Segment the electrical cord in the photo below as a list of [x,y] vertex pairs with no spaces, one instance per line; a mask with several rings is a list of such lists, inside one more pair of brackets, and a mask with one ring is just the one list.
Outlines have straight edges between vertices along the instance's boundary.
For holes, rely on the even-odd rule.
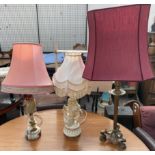
[[37,120],[37,124],[39,127],[43,124],[43,120],[42,117],[38,114],[34,114],[33,116],[37,118],[39,120],[40,120],[39,124]]
[[[82,109],[81,110],[81,114],[84,114],[84,118],[81,118],[81,115],[80,117],[81,123],[79,120],[80,125],[81,125],[85,122],[87,117],[87,113],[86,110]],[[37,120],[37,126],[38,124],[39,128],[43,123],[43,119],[40,115],[35,113],[34,115],[33,113],[34,118],[38,118],[36,119],[39,120],[40,120],[39,124]]]

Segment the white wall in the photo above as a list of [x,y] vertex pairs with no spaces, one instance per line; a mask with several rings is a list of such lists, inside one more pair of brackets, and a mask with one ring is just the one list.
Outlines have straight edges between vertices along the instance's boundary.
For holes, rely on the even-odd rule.
[[[39,30],[40,37],[40,41],[44,48],[44,51],[53,51],[54,48],[65,49],[72,49],[75,44],[78,43],[85,44],[86,38],[85,36],[86,32],[86,20],[87,4],[38,4]],[[18,42],[32,42],[37,43],[39,42],[38,35],[37,15],[36,8],[36,4],[0,4],[0,44],[3,51],[7,51],[11,49],[13,43]]]
[[155,4],[151,4],[150,14],[148,24],[148,30],[150,33],[151,29],[151,25],[155,22]]
[[0,4],[0,41],[1,47],[3,51],[7,51],[11,49],[12,48],[12,44],[18,42],[38,42],[37,33],[37,28],[36,30],[37,24],[37,20],[36,16],[35,5],[31,4],[26,5],[22,4],[20,4],[20,8],[17,4],[11,5]]
[[[88,10],[92,10],[97,9],[106,8],[118,6],[122,6],[125,4],[89,4],[88,6]],[[151,31],[151,25],[153,24],[155,20],[154,21],[155,15],[155,4],[151,4],[150,13],[148,24],[148,31]]]

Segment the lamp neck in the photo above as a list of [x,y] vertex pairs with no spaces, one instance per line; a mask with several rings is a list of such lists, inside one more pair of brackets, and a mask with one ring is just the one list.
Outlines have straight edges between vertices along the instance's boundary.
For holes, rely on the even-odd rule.
[[29,94],[25,94],[24,97],[25,100],[32,100],[33,99],[33,95]]
[[29,94],[27,95],[28,94],[24,95],[24,100],[25,110],[25,114],[27,114],[31,116],[32,114],[33,116],[33,113],[37,110],[36,107],[36,102],[34,98],[32,97],[34,96]]
[[116,95],[120,95],[121,93],[120,87],[121,85],[120,81],[115,81],[115,93]]

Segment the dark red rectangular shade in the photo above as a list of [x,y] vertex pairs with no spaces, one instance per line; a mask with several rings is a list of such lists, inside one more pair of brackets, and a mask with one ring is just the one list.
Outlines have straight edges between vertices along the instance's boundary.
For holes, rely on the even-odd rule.
[[141,81],[153,78],[153,74],[151,69],[149,60],[148,56],[147,35],[148,16],[149,16],[150,5],[133,5],[117,7],[98,10],[89,11],[88,14],[89,36],[89,41],[88,56],[84,72],[83,77],[90,80],[103,81],[115,80],[132,81]]

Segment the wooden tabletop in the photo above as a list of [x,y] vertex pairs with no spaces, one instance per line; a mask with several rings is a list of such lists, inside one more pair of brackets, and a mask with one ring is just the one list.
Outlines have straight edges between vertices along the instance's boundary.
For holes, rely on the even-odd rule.
[[[111,144],[107,143],[101,143],[99,139],[99,134],[101,130],[107,128],[107,129],[112,127],[113,123],[110,119],[104,117],[96,114],[94,113],[88,113],[86,121],[81,125],[82,132],[80,136],[75,138],[70,138],[66,137],[63,133],[63,114],[62,110],[46,110],[48,111],[43,111],[38,113],[42,118],[43,119],[43,123],[41,127],[42,131],[42,135],[41,135],[40,139],[33,141],[27,141],[25,138],[25,130],[27,126],[27,116],[22,116],[6,123],[0,126],[0,150],[45,150],[43,151],[50,150],[88,150],[86,151],[93,150],[99,151],[104,150],[117,150],[117,147]],[[126,145],[127,143],[127,151],[132,150],[139,150],[143,151],[148,149],[132,132],[125,128],[126,127],[121,126],[121,131],[123,132],[124,136],[127,140]]]

